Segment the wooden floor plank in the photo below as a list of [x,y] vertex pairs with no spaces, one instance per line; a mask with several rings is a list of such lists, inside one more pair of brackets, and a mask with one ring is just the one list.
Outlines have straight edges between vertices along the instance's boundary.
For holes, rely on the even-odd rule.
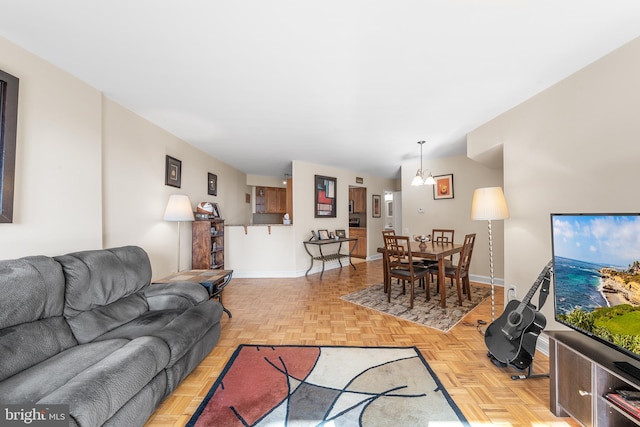
[[[341,300],[340,296],[382,281],[382,261],[358,262],[356,272],[351,268],[336,269],[325,272],[322,281],[317,273],[306,278],[234,279],[224,292],[225,306],[234,314],[232,319],[223,314],[221,338],[217,345],[201,364],[157,409],[147,423],[147,427],[183,426],[194,412],[239,344],[286,345],[404,346],[416,346],[473,426],[577,427],[576,422],[566,418],[556,418],[549,410],[549,378],[541,378],[513,381],[510,376],[518,371],[498,368],[489,361],[482,333],[485,326],[477,327],[478,318],[490,322],[491,304],[488,298],[449,332],[445,333],[353,304]],[[546,372],[548,368],[548,357],[537,353],[533,372]],[[501,292],[496,292],[496,317],[502,311],[503,301]]]

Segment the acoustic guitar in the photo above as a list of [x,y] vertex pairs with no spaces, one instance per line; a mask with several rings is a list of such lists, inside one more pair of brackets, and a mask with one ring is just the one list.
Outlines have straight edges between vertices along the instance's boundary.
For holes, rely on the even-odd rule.
[[484,336],[485,343],[491,355],[498,361],[515,367],[522,370],[530,366],[532,362],[538,336],[546,325],[546,318],[530,304],[531,299],[539,287],[546,281],[546,290],[551,279],[552,267],[551,260],[543,269],[534,283],[522,301],[513,300],[508,303],[502,315],[493,322],[487,329]]

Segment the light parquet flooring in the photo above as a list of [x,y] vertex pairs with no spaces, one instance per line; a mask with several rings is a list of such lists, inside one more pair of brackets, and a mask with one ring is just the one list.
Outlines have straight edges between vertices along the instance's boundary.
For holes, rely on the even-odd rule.
[[[514,381],[510,375],[521,373],[511,369],[500,369],[489,361],[484,340],[476,325],[478,318],[490,322],[491,307],[489,298],[473,311],[447,334],[343,301],[340,296],[382,281],[382,261],[356,263],[356,272],[351,267],[326,271],[321,282],[317,273],[306,278],[250,279],[234,278],[224,292],[224,304],[234,314],[232,319],[223,314],[221,338],[216,347],[203,361],[157,409],[147,423],[147,427],[184,426],[205,396],[239,344],[293,345],[396,346],[416,346],[421,352],[472,426],[509,426],[554,427],[579,426],[568,418],[556,418],[549,410],[549,378],[537,378]],[[534,365],[534,372],[548,372],[548,358],[538,352]],[[496,292],[496,317],[501,313],[503,305],[502,292]]]

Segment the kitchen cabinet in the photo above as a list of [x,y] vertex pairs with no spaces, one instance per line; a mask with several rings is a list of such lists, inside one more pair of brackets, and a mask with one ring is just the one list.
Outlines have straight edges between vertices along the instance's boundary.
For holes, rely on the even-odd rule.
[[353,213],[367,213],[366,194],[366,188],[353,187],[349,189],[349,200],[353,202]]
[[353,245],[356,243],[350,242],[349,247],[349,251],[353,250],[350,256],[357,258],[361,258],[366,259],[367,253],[367,228],[361,228],[349,227],[349,238],[357,238],[357,246],[353,249]]
[[265,214],[283,214],[287,212],[287,188],[269,187],[256,187],[256,213]]

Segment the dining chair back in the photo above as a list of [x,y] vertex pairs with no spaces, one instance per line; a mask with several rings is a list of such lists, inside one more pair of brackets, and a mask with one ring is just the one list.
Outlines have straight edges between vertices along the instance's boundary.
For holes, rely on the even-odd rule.
[[432,241],[439,243],[454,243],[454,238],[455,230],[451,229],[432,229]]
[[[425,283],[425,279],[429,274],[429,269],[414,264],[410,244],[410,238],[407,236],[387,235],[386,237],[388,244],[386,248],[384,256],[388,257],[385,263],[388,269],[388,275],[389,279],[395,278],[402,282],[403,290],[404,295],[406,291],[405,283],[408,282],[410,287],[409,304],[412,310],[414,303],[414,296],[415,282],[418,281]],[[430,300],[430,294],[429,287],[425,285],[426,291],[426,299]],[[388,302],[390,302],[391,294],[391,290],[389,287],[388,294]],[[390,287],[391,280],[388,281]]]
[[[459,261],[457,265],[446,265],[444,274],[445,278],[450,278],[456,283],[458,298],[458,304],[462,306],[462,295],[463,289],[470,301],[471,299],[469,277],[469,269],[476,237],[475,233],[465,235],[465,237]],[[432,274],[438,274],[437,266],[432,266],[428,268]],[[438,283],[438,288],[442,292],[446,292],[445,288]]]

